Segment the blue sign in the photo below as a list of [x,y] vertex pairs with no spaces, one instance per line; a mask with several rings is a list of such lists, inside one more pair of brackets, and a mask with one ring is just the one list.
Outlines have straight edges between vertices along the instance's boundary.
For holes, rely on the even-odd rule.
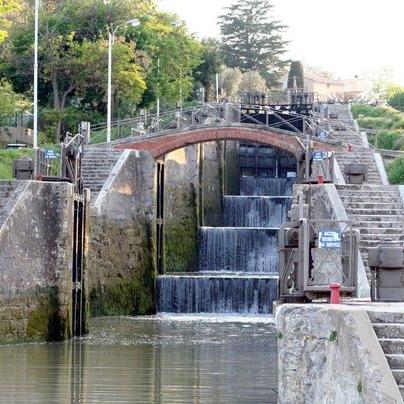
[[314,151],[313,154],[313,161],[323,161],[326,156],[326,153],[321,151]]
[[53,150],[45,150],[45,159],[56,159],[58,157],[58,153],[57,153]]
[[321,229],[319,232],[319,248],[333,249],[337,249],[341,248],[341,231],[337,229]]

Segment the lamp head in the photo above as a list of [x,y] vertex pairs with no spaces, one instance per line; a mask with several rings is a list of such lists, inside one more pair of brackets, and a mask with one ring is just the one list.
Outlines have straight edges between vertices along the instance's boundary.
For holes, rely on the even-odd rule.
[[135,19],[132,19],[128,21],[127,20],[127,24],[131,25],[132,27],[136,27],[140,26],[140,22],[137,18],[133,18]]

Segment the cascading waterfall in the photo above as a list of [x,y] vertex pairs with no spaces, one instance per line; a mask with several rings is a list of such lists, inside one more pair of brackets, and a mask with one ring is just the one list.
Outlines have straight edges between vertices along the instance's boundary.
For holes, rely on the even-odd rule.
[[276,278],[269,276],[257,276],[251,275],[247,277],[237,276],[218,276],[210,275],[205,273],[201,276],[193,275],[166,275],[158,278],[157,288],[161,291],[158,302],[158,312],[188,313],[245,313],[266,314],[271,312],[272,308],[272,302],[276,299],[277,293],[277,285]]
[[240,177],[240,192],[242,196],[254,195],[257,196],[293,196],[293,185],[295,182],[295,178],[268,178],[246,177]]
[[200,233],[199,270],[204,272],[209,271],[219,272],[224,271],[234,272],[265,273],[276,272],[278,260],[277,247],[277,229],[265,228],[254,228],[232,227],[214,228],[202,227]]
[[292,199],[289,197],[281,197],[277,196],[267,197],[257,197],[247,196],[243,197],[237,196],[224,196],[224,218],[225,226],[234,227],[272,227],[279,228],[282,224],[287,215],[292,203]]
[[224,219],[225,227],[214,228],[210,227],[201,227],[200,232],[199,272],[158,276],[158,312],[189,313],[244,313],[265,314],[272,313],[272,303],[277,297],[278,264],[277,235],[279,227],[286,219],[288,211],[292,203],[292,192],[293,180],[282,178],[267,178],[241,177],[241,196],[224,196]]

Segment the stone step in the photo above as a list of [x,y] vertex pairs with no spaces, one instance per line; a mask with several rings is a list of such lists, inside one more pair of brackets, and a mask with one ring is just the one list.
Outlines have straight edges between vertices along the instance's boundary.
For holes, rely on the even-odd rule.
[[403,219],[398,218],[398,220],[380,221],[374,220],[375,218],[370,216],[370,220],[356,221],[353,223],[353,227],[361,230],[362,229],[367,229],[376,228],[382,230],[380,231],[387,230],[392,230],[396,231],[398,229],[403,229],[404,225]]
[[366,201],[374,200],[381,203],[391,203],[389,202],[397,203],[398,200],[401,203],[400,199],[398,199],[399,195],[398,194],[394,195],[384,195],[384,193],[377,194],[377,198],[370,195],[369,194],[369,198],[363,199],[365,198],[361,195],[354,194],[346,195],[340,195],[341,199],[344,203],[345,204],[355,203],[359,203],[365,200]]
[[404,369],[404,355],[397,355],[387,354],[385,355],[391,369]]
[[357,209],[346,208],[346,212],[348,215],[352,214],[354,216],[362,215],[371,216],[395,216],[401,218],[398,216],[404,215],[404,209],[399,209],[367,208],[368,209],[356,208]]
[[398,339],[380,338],[379,341],[385,354],[396,354],[403,355],[404,353],[404,339]]
[[376,310],[368,311],[368,315],[372,323],[390,323],[388,324],[395,323],[404,323],[404,309],[401,310],[403,311],[398,311]]
[[359,230],[361,235],[361,238],[366,238],[366,236],[383,235],[387,236],[396,234],[401,233],[399,234],[404,234],[404,224],[401,225],[401,227],[395,226],[397,227],[390,227],[386,228],[380,227],[359,227],[355,222],[353,225],[354,228]]
[[398,189],[397,186],[393,185],[377,185],[361,184],[363,185],[357,184],[346,184],[344,185],[338,185],[335,187],[339,190],[348,190],[369,191],[396,191],[397,193]]
[[400,392],[403,399],[404,399],[404,385],[398,385],[399,389]]
[[395,202],[363,201],[361,202],[352,202],[346,203],[346,207],[351,210],[356,209],[367,209],[388,210],[386,209],[400,210],[404,211],[403,204],[401,203]]
[[382,323],[373,323],[373,326],[375,331],[378,338],[400,338],[404,339],[404,323],[388,323],[384,322]]
[[361,234],[361,242],[363,241],[370,242],[374,240],[377,241],[382,240],[389,239],[393,241],[402,241],[404,237],[404,234],[400,232],[392,234]]
[[404,385],[404,369],[393,369],[392,372],[395,379],[398,385]]

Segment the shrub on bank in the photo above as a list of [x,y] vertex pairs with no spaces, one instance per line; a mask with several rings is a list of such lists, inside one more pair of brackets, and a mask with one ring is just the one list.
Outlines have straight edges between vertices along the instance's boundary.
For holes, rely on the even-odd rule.
[[399,157],[401,158],[396,158],[392,163],[387,166],[387,170],[389,178],[390,183],[393,184],[397,184],[401,185],[404,184],[404,157]]

